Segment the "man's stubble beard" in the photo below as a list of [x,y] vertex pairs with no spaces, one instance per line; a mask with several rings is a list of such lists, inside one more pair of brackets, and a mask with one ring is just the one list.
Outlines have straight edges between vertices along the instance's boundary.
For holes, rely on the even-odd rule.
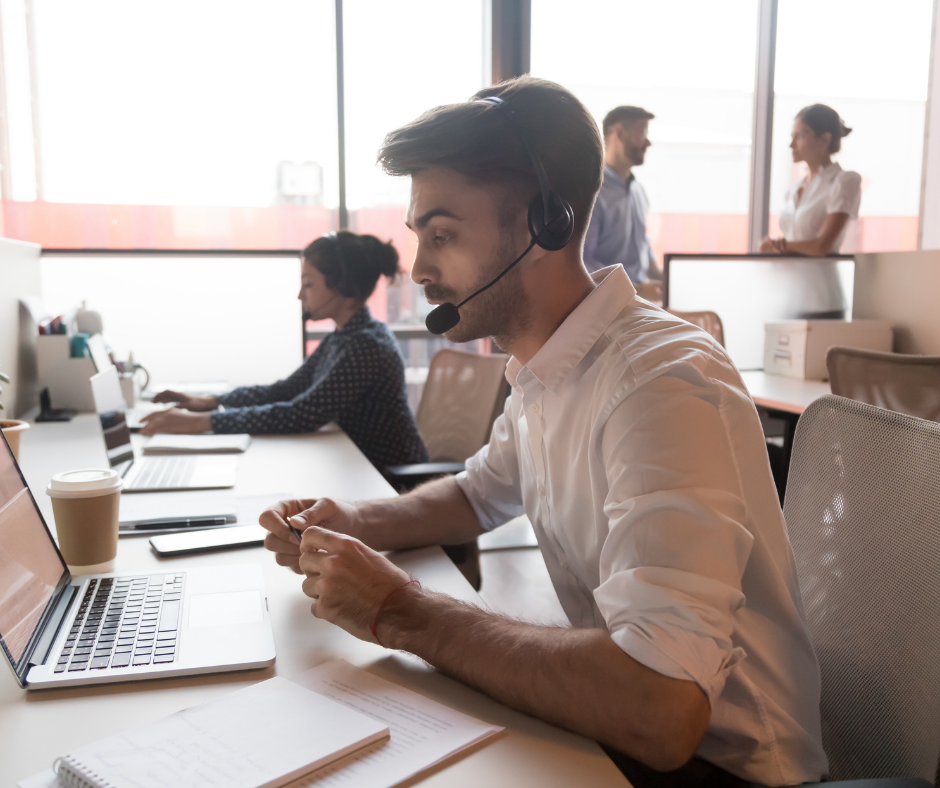
[[[527,330],[531,322],[530,304],[523,288],[520,269],[527,262],[525,257],[518,264],[493,286],[473,299],[460,309],[460,322],[443,336],[452,343],[462,343],[493,336],[499,346],[504,348],[511,346],[515,339]],[[520,253],[515,252],[511,233],[506,232],[501,239],[500,248],[495,257],[481,274],[477,283],[469,290],[468,295],[489,283],[503,271]],[[456,294],[448,289],[439,289],[432,285],[424,288],[426,296],[435,300],[451,300],[454,304],[458,303]]]

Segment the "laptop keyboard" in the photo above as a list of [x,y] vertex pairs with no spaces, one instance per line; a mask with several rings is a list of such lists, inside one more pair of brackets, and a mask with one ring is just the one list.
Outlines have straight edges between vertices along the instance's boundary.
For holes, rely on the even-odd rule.
[[146,489],[159,488],[163,489],[182,488],[187,486],[191,480],[195,469],[195,457],[167,456],[158,458],[150,457],[136,462],[143,462],[144,468],[129,485],[128,489]]
[[177,653],[180,610],[182,602],[183,574],[158,575],[96,579],[90,581],[54,670],[57,673],[173,663]]

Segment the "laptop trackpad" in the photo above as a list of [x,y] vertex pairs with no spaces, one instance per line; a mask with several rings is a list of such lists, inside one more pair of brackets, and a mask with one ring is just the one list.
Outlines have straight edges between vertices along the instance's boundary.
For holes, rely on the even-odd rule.
[[190,599],[188,626],[194,628],[213,626],[226,626],[257,623],[263,621],[261,593],[257,590],[193,595]]

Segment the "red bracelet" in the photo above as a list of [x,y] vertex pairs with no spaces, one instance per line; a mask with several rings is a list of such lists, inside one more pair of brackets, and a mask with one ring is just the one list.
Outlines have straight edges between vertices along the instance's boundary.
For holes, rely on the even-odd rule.
[[374,621],[370,624],[369,628],[377,643],[382,646],[377,634],[377,626],[379,617],[390,599],[395,593],[410,584],[417,583],[420,585],[419,581],[412,579],[391,590],[379,607],[376,614]]

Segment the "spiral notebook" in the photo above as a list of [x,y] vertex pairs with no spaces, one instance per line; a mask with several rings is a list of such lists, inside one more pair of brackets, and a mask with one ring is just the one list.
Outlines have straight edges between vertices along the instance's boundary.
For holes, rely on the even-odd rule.
[[367,746],[389,738],[389,727],[344,705],[283,678],[273,678],[217,699],[78,749],[59,758],[54,766],[58,784],[80,788],[139,788],[143,786],[169,786],[185,788],[276,788]]

